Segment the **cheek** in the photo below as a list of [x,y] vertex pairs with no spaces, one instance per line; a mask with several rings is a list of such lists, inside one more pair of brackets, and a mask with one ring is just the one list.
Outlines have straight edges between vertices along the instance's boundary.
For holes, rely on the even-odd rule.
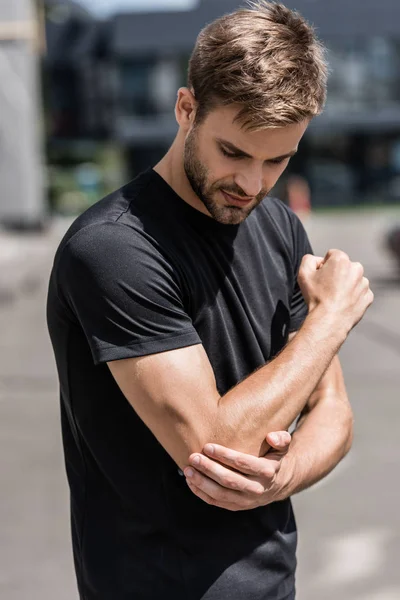
[[235,182],[238,174],[238,170],[232,162],[225,159],[219,155],[215,155],[214,157],[209,159],[210,167],[210,181],[212,181],[217,188],[222,187],[225,185],[232,186]]
[[228,168],[220,160],[209,157],[207,161],[208,173],[208,182],[210,187],[217,189],[221,188],[225,184],[230,184],[231,186],[234,179],[234,172],[231,171],[233,170]]
[[274,186],[286,169],[288,165],[288,162],[285,163],[281,165],[277,165],[269,169],[269,170],[266,175],[266,180],[269,186]]
[[283,164],[279,166],[278,173],[278,178],[282,175],[287,168],[289,164],[290,161],[288,160],[283,163]]

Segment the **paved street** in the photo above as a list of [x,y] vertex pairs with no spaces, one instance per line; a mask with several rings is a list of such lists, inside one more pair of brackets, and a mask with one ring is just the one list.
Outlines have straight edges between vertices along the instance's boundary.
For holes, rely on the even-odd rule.
[[[314,216],[306,222],[315,251],[322,254],[330,247],[339,247],[349,252],[352,258],[363,262],[376,295],[376,301],[363,322],[351,335],[341,353],[348,387],[356,417],[356,435],[352,453],[328,479],[294,499],[300,535],[298,583],[298,600],[400,600],[400,449],[398,434],[400,418],[400,281],[396,281],[390,261],[382,250],[382,233],[400,214],[395,212]],[[5,264],[3,248],[0,241],[0,443],[1,478],[0,515],[0,597],[5,600],[77,600],[70,547],[68,515],[68,495],[61,450],[57,388],[54,364],[45,326],[44,301],[52,253],[64,227],[61,223],[52,231],[40,247],[40,262],[28,252],[13,264],[14,292],[8,295],[4,281]],[[17,274],[18,268],[25,273],[24,281]],[[41,277],[33,276],[33,264]]]

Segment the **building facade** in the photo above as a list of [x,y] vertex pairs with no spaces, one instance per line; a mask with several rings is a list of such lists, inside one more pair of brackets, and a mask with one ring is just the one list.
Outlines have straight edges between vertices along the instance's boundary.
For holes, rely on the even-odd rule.
[[[290,166],[289,172],[301,174],[310,184],[315,205],[342,205],[368,203],[398,202],[400,198],[400,6],[396,0],[334,0],[286,0],[287,5],[300,11],[315,27],[319,36],[327,47],[331,72],[327,107],[323,115],[315,119],[302,143],[301,150]],[[75,89],[74,109],[64,113],[67,129],[55,128],[51,136],[54,141],[70,136],[113,140],[125,152],[129,175],[133,176],[160,158],[172,141],[177,129],[173,112],[177,89],[186,84],[187,63],[198,33],[205,24],[243,4],[234,0],[201,0],[192,11],[118,14],[105,23],[97,23],[93,19],[71,32],[71,21],[64,24],[69,32],[70,51],[57,39],[49,56],[49,71],[54,73],[56,56],[70,68],[69,77],[60,78],[70,92]],[[74,130],[68,123],[79,117],[81,125]]]

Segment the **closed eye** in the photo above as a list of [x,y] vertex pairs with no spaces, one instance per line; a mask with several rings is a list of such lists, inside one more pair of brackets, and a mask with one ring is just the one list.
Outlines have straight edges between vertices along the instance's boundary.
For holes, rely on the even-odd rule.
[[223,155],[226,157],[233,159],[238,159],[247,158],[243,155],[229,152],[222,147],[220,147],[220,149]]
[[289,160],[289,157],[284,157],[282,158],[273,159],[266,161],[266,162],[270,164],[282,164],[285,160]]
[[[231,152],[227,150],[222,146],[220,146],[220,150],[222,154],[226,157],[234,160],[238,160],[248,158],[252,158],[248,156],[249,155],[239,153]],[[290,157],[278,157],[278,158],[265,161],[267,165],[268,164],[272,164],[277,165],[284,163],[286,160],[290,160]]]

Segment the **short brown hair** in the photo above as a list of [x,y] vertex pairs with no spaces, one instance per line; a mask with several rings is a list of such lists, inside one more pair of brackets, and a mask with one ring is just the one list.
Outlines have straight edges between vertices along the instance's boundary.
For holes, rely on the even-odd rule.
[[196,123],[200,123],[212,109],[220,105],[238,104],[242,106],[236,118],[244,128],[251,130],[281,127],[315,117],[322,111],[326,98],[327,72],[324,47],[317,38],[313,29],[300,14],[278,3],[261,0],[248,2],[248,8],[239,9],[212,22],[200,32],[189,63],[188,86],[192,91],[198,103]]

